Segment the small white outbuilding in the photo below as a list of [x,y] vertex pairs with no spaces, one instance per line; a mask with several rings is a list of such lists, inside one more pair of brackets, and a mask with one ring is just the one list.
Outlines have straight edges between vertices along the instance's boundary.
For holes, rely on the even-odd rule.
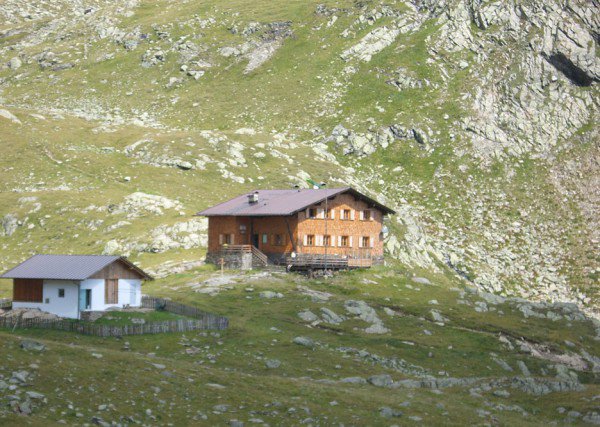
[[141,288],[143,280],[152,280],[152,277],[124,257],[116,256],[76,255],[35,255],[4,274],[0,278],[13,279],[13,308],[36,308],[66,318],[80,319],[83,313],[89,311],[102,311],[114,307],[139,307],[141,303]]

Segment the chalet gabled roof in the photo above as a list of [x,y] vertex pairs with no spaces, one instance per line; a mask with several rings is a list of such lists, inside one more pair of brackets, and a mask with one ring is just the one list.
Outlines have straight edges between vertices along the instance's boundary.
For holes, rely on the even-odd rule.
[[[355,197],[380,210],[385,214],[395,214],[393,210],[350,187],[341,187],[343,188],[320,189],[259,190],[244,194],[200,212],[196,215],[203,216],[286,216],[291,215],[342,193],[350,193]],[[255,193],[258,197],[258,202],[250,203],[248,197]]]
[[152,277],[129,261],[127,258],[119,256],[97,255],[54,255],[41,254],[33,256],[19,265],[3,274],[0,278],[25,279],[72,280],[79,281],[87,279],[107,266],[118,261],[125,263],[128,267],[134,270],[143,277],[148,280],[152,280]]

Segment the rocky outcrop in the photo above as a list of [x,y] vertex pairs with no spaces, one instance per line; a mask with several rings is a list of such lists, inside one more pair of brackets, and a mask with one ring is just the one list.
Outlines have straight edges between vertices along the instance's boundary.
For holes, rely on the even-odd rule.
[[128,255],[135,252],[142,252],[159,253],[174,249],[188,249],[206,246],[208,242],[207,230],[208,224],[206,218],[198,218],[188,221],[176,223],[173,225],[165,225],[154,228],[147,236],[136,239],[132,239],[118,240],[114,239],[107,242],[103,251],[104,254],[121,254]]
[[162,196],[148,194],[140,192],[136,192],[125,197],[123,203],[108,206],[108,211],[114,215],[125,214],[128,219],[137,218],[141,216],[150,214],[157,215],[163,215],[165,209],[173,209],[181,212],[183,208],[181,204],[177,201],[171,200]]

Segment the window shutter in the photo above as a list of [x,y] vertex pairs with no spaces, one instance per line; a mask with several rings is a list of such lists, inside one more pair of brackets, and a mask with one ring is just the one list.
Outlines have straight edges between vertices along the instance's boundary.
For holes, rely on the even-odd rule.
[[355,220],[355,212],[356,211],[352,210],[350,212],[350,218],[351,220]]
[[359,218],[360,220],[364,220],[364,211],[359,211]]
[[230,242],[232,246],[234,243],[234,236],[236,236],[232,233],[230,236]]
[[342,241],[342,236],[338,236],[338,246],[340,247],[342,246],[341,239]]
[[331,247],[335,247],[336,245],[336,236],[332,235],[330,235],[330,245]]
[[304,235],[303,238],[303,245],[306,246],[307,246],[307,235]]
[[353,236],[349,236],[349,247],[353,247]]
[[224,242],[224,236],[223,234],[219,234],[219,243],[221,246]]
[[334,209],[330,209],[330,219],[334,220],[335,218],[335,211]]
[[359,248],[362,248],[363,246],[363,239],[361,238],[359,238],[358,245]]
[[321,235],[317,235],[316,237],[315,235],[316,242],[316,246],[323,246],[323,236]]
[[372,221],[374,220],[375,215],[376,211],[375,210],[371,210],[370,213],[370,215],[369,220]]
[[374,239],[373,237],[369,237],[369,242],[370,248],[373,248],[374,246]]
[[309,216],[309,209],[308,207],[305,211],[305,218],[307,218],[308,220]]
[[317,218],[322,219],[324,218],[324,209],[320,208],[318,208],[317,211]]

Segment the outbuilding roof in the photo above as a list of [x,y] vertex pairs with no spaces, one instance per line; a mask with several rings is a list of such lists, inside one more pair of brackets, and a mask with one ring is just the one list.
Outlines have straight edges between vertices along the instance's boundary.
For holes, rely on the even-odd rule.
[[124,257],[119,256],[97,255],[55,255],[39,254],[33,256],[17,266],[3,274],[0,278],[21,279],[39,279],[72,280],[79,281],[87,279],[107,266],[117,261],[122,262],[146,279],[152,280],[152,277],[136,266]]
[[[393,210],[350,187],[327,189],[311,189],[259,190],[244,194],[200,212],[196,215],[203,216],[285,216],[293,214],[342,193],[350,193],[355,197],[380,210],[385,214],[395,214]],[[257,195],[258,202],[251,203],[248,198],[253,195]]]

